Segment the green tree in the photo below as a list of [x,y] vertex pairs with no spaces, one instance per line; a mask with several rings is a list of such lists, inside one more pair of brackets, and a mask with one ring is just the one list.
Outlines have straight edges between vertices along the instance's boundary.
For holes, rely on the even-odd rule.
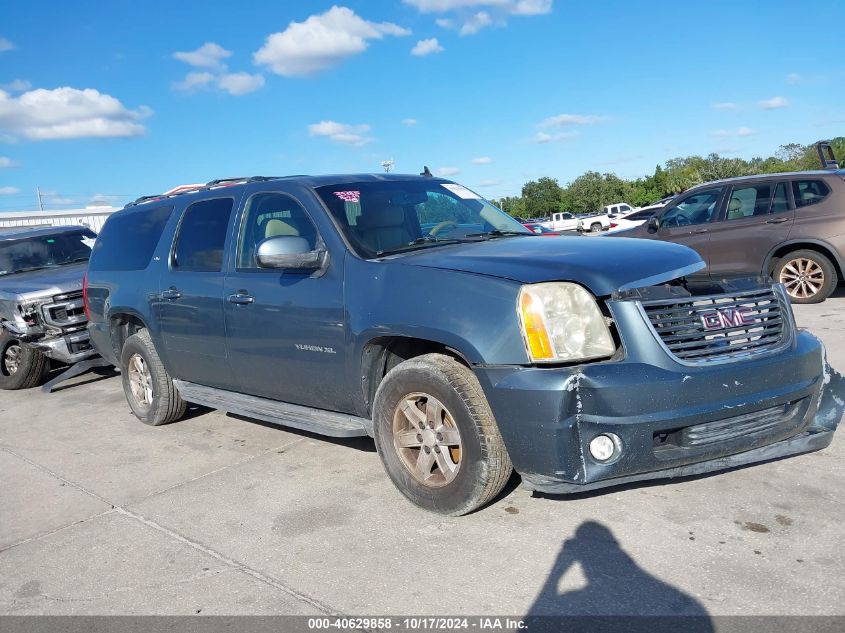
[[559,210],[561,199],[561,189],[557,180],[549,177],[542,177],[537,180],[525,183],[522,188],[522,197],[524,201],[526,213],[533,217],[546,216]]

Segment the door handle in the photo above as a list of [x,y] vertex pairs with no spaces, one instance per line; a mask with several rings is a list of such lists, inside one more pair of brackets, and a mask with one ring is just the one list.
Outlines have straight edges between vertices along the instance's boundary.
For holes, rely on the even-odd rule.
[[167,290],[161,292],[161,299],[172,300],[179,299],[182,295],[180,291],[179,291],[174,287],[172,287]]
[[241,293],[229,295],[227,300],[231,303],[238,305],[248,305],[254,303],[255,300],[253,296],[241,292]]
[[788,220],[788,218],[780,217],[782,218],[771,219],[773,220],[769,220],[765,223],[770,224],[778,224],[789,221]]
[[708,233],[709,230],[705,228],[701,228],[693,231],[693,234],[703,234]]

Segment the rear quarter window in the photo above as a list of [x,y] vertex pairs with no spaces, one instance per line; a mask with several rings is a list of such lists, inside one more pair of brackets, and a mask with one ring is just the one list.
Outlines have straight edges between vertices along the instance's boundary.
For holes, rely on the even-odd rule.
[[115,214],[107,220],[94,246],[89,265],[91,271],[105,270],[122,271],[146,269],[173,210],[173,205],[148,208],[134,209],[128,212]]
[[804,207],[819,203],[827,197],[830,192],[830,188],[823,180],[797,180],[792,182],[795,205],[798,208]]

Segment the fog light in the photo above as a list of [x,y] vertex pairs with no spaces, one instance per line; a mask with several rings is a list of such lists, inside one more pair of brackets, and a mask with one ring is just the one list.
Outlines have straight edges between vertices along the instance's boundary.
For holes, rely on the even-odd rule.
[[592,457],[596,460],[602,462],[607,462],[617,456],[621,450],[621,442],[617,435],[612,434],[601,434],[592,439],[589,444],[589,450]]

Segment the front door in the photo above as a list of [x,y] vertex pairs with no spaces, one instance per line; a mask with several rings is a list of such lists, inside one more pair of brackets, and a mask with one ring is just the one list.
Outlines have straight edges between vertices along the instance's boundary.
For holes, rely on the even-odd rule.
[[710,233],[713,220],[716,216],[723,191],[721,187],[695,191],[687,195],[661,213],[659,219],[659,227],[657,231],[648,235],[653,238],[685,245],[697,251],[703,260],[709,265],[710,251]]
[[718,221],[712,225],[710,233],[710,271],[713,278],[755,275],[761,274],[764,262],[768,254],[773,248],[787,239],[793,223],[795,213],[790,203],[787,188],[788,182],[774,182],[770,181],[737,185],[732,187],[725,210]]
[[224,281],[223,263],[229,224],[235,200],[230,197],[201,201],[188,206],[181,217],[167,267],[161,274],[157,302],[160,328],[169,369],[174,378],[220,388],[233,388],[233,379],[227,359],[223,309]]
[[316,227],[299,201],[284,191],[270,190],[256,192],[246,201],[239,233],[236,258],[225,281],[225,319],[231,365],[240,382],[239,390],[244,393],[317,408],[352,411],[351,386],[346,383],[346,333],[344,307],[343,254],[330,254],[326,267],[318,272],[259,268],[256,259],[257,246],[265,239],[283,234],[306,238],[313,249],[320,241]]

